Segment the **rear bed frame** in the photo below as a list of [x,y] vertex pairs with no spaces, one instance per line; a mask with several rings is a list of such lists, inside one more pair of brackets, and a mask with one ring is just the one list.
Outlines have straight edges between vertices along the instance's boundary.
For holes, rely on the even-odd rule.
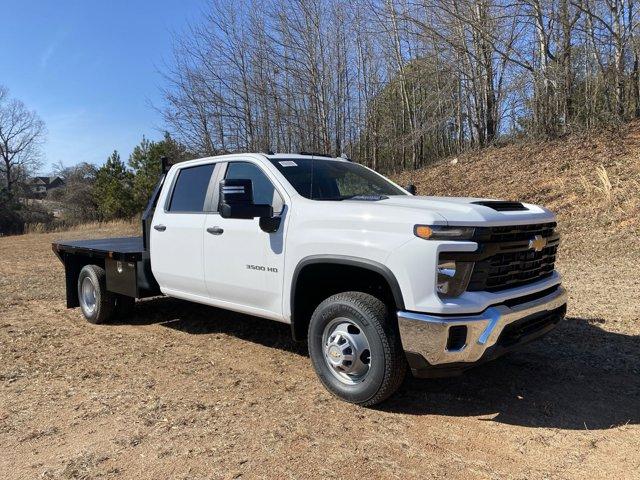
[[77,284],[80,271],[85,265],[92,264],[100,266],[105,269],[107,291],[135,298],[143,298],[162,294],[151,270],[149,253],[144,247],[142,237],[119,237],[102,239],[53,242],[52,249],[65,266],[66,295],[67,308],[79,307]]

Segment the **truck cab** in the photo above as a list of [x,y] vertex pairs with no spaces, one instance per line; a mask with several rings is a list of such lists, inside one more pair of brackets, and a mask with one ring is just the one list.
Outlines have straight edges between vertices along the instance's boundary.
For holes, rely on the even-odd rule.
[[[158,286],[147,291],[223,308],[290,324],[294,339],[308,342],[311,361],[322,383],[339,398],[363,405],[380,403],[398,388],[408,367],[415,376],[428,377],[457,374],[541,336],[555,328],[566,312],[566,294],[554,265],[559,242],[555,216],[545,208],[525,203],[485,199],[417,196],[370,169],[345,159],[313,154],[226,154],[174,164],[160,183],[146,216],[148,222],[139,263],[134,264],[133,283]],[[65,263],[75,264],[67,276],[67,288],[77,282],[77,295],[67,293],[68,306],[82,306],[93,277],[80,274],[89,264],[72,256],[71,243],[59,242],[53,248]],[[120,298],[140,297],[138,289],[112,291],[119,274],[107,271],[114,260],[103,261],[104,280],[95,282],[96,295],[116,304]],[[109,315],[118,309],[106,307]]]

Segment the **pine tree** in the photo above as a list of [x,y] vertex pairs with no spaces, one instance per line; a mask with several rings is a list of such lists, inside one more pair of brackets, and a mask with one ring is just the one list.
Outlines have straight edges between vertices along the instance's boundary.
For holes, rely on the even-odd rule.
[[22,217],[22,213],[23,206],[6,188],[0,187],[0,236],[8,234],[19,234],[23,233],[24,225],[24,220]]
[[98,207],[98,212],[102,220],[109,220],[119,218],[130,218],[136,213],[133,194],[133,174],[127,170],[125,163],[122,161],[118,152],[114,151],[105,164],[97,172],[94,190],[95,201]]
[[146,206],[161,173],[161,157],[166,156],[172,164],[189,159],[189,155],[183,145],[173,139],[169,133],[165,133],[163,140],[158,142],[150,141],[144,137],[138,146],[135,147],[129,158],[129,165],[134,172],[133,187],[134,204],[136,212],[142,212]]
[[133,196],[136,211],[143,211],[150,195],[158,179],[161,168],[161,155],[158,151],[157,144],[143,137],[141,143],[135,147],[129,158],[128,164],[132,168],[134,173],[133,184]]

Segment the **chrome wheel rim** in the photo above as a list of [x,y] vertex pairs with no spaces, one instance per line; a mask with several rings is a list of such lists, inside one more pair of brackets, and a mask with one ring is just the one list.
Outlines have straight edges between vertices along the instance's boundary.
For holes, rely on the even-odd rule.
[[325,362],[334,376],[343,383],[351,385],[363,382],[371,369],[371,351],[369,342],[363,330],[358,325],[348,318],[341,317],[333,320],[325,327],[323,334],[323,351]]
[[81,289],[81,294],[82,306],[86,313],[90,315],[95,311],[96,307],[96,292],[95,287],[93,283],[89,277],[85,277],[82,282]]

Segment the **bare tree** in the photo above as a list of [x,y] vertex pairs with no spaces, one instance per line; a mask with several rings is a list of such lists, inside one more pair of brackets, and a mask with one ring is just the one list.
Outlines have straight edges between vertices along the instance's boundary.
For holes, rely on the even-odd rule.
[[359,161],[382,170],[414,169],[442,156],[468,148],[483,147],[506,135],[555,136],[572,130],[610,124],[640,116],[640,45],[634,0],[350,0],[211,0],[204,16],[178,42],[165,93],[164,117],[170,130],[194,152],[208,154],[213,152],[274,149],[282,151],[309,150],[338,154],[346,152]]
[[16,99],[10,99],[6,88],[0,87],[0,172],[4,176],[7,191],[11,193],[15,183],[23,173],[38,167],[40,158],[40,146],[45,134],[45,125],[35,111],[28,110],[22,102]]

